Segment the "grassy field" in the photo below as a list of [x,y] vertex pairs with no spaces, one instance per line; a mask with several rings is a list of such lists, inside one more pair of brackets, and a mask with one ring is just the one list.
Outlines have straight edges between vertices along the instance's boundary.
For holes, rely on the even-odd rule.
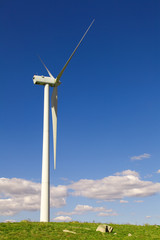
[[[99,224],[95,223],[81,223],[77,222],[65,223],[47,223],[25,222],[21,222],[19,223],[0,223],[0,240],[10,239],[11,240],[25,240],[34,239],[39,240],[41,239],[46,240],[50,239],[55,240],[94,240],[111,239],[126,240],[124,239],[150,240],[154,239],[155,240],[160,240],[160,225],[155,225],[151,226],[151,225],[140,226],[132,225],[124,225],[108,224],[114,228],[112,233],[106,233],[96,232],[96,229]],[[74,232],[74,233],[63,232],[63,230],[68,230]]]

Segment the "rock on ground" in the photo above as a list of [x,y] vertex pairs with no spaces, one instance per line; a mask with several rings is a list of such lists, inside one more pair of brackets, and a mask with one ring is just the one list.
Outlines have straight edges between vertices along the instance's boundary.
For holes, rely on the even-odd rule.
[[110,234],[113,230],[114,229],[110,226],[105,224],[101,224],[97,227],[96,231],[105,232],[109,232]]
[[63,230],[63,232],[72,233],[72,234],[76,234],[76,232],[71,231],[67,230]]

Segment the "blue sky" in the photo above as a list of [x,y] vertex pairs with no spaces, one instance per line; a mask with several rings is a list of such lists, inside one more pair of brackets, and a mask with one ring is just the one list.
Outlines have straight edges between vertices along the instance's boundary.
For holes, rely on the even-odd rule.
[[0,102],[1,113],[0,118],[0,163],[0,221],[11,219],[18,221],[29,218],[34,221],[39,221],[39,212],[42,148],[43,112],[43,87],[33,84],[32,78],[34,74],[47,75],[46,71],[37,56],[39,54],[55,78],[58,74],[87,28],[95,17],[95,22],[66,69],[61,79],[62,83],[58,90],[58,134],[57,157],[57,170],[53,170],[52,130],[50,126],[51,194],[51,220],[55,221],[64,220],[93,221],[106,222],[144,224],[144,223],[159,224],[160,218],[159,204],[160,194],[160,151],[159,147],[160,139],[160,96],[159,92],[160,84],[159,80],[160,72],[160,18],[159,14],[160,4],[159,0],[133,1],[122,0],[104,1],[87,0],[83,1],[48,1],[18,1],[0,1],[0,29],[1,33],[0,44],[1,87]]

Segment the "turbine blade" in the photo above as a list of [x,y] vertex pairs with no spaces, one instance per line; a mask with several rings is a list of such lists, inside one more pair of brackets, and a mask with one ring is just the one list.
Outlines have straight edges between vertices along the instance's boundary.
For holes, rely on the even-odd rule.
[[54,153],[54,169],[56,169],[56,153],[57,137],[57,102],[58,98],[57,91],[57,87],[54,87],[53,90],[51,98],[51,104],[52,120],[53,133],[53,137]]
[[54,78],[44,63],[40,57],[41,56],[38,56],[41,62],[47,71],[50,77],[53,78]]
[[70,57],[62,69],[58,75],[56,79],[57,81],[57,83],[60,79],[63,73],[70,61],[76,51],[84,38],[87,33],[91,27],[95,20],[95,18],[91,23],[89,27],[88,28],[79,42],[77,46],[74,50]]

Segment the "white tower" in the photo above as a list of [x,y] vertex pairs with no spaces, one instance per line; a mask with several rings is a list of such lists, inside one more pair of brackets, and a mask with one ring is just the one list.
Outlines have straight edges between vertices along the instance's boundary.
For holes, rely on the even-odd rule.
[[61,84],[60,79],[63,73],[74,54],[85,36],[92,25],[94,21],[94,19],[81,39],[77,46],[64,66],[58,75],[56,79],[54,78],[48,69],[42,61],[41,59],[40,59],[42,63],[46,69],[49,75],[49,77],[40,76],[36,75],[33,76],[33,80],[34,84],[44,85],[44,107],[43,128],[43,144],[42,165],[42,172],[41,193],[41,198],[40,217],[40,221],[43,222],[49,222],[50,220],[50,163],[49,158],[50,160],[49,151],[49,87],[54,87],[53,90],[51,98],[51,108],[52,116],[53,132],[54,154],[54,169],[56,169],[56,158],[57,126],[57,104],[58,96],[57,89],[60,84]]

